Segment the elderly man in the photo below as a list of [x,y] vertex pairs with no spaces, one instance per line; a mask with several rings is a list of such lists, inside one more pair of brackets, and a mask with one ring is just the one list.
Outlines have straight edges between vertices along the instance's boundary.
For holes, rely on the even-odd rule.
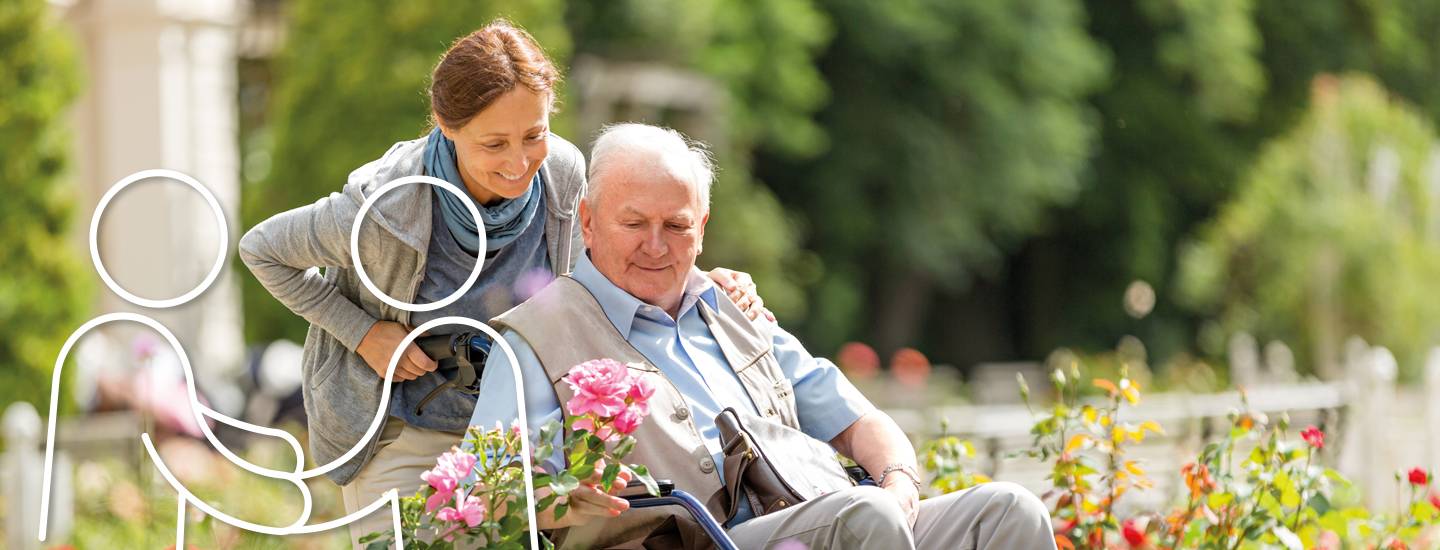
[[[573,365],[589,359],[610,358],[629,363],[657,382],[650,415],[634,434],[639,444],[629,458],[704,500],[718,518],[726,516],[724,467],[716,415],[728,406],[796,429],[790,437],[821,440],[876,475],[880,486],[850,486],[759,516],[743,501],[725,527],[741,548],[764,548],[792,538],[812,548],[1055,548],[1046,508],[1033,494],[1013,484],[995,483],[921,502],[913,446],[894,422],[865,399],[830,361],[812,357],[794,337],[770,322],[752,322],[693,265],[703,246],[713,172],[707,152],[673,130],[627,123],[605,129],[591,152],[590,186],[579,211],[587,251],[570,276],[558,279],[530,300],[494,320],[520,361],[531,433],[546,422],[569,417],[559,403],[572,393],[561,378]],[[663,509],[627,511],[627,501],[586,487],[572,493],[570,513],[558,523],[547,513],[538,518],[564,548],[631,545],[675,524]],[[516,417],[515,384],[509,359],[496,352],[487,361],[472,425],[508,424]],[[758,445],[797,447],[782,437]]]

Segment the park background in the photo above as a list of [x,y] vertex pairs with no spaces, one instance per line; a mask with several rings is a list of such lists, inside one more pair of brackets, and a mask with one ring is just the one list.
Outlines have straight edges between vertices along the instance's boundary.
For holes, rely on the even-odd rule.
[[[185,345],[208,401],[220,411],[304,433],[296,416],[297,352],[306,324],[273,300],[233,257],[216,285],[197,301],[165,312],[136,308],[104,288],[90,263],[86,231],[97,200],[115,181],[140,169],[171,168],[197,177],[220,199],[229,220],[228,248],[256,222],[339,189],[350,170],[428,129],[426,95],[430,69],[452,40],[501,15],[527,28],[564,69],[563,97],[553,128],[585,150],[602,123],[632,119],[673,126],[711,144],[721,165],[703,263],[752,272],[770,309],[818,355],[833,356],[883,404],[900,409],[1013,403],[1015,372],[1043,380],[1049,366],[1077,361],[1103,375],[1123,364],[1150,390],[1204,395],[1240,385],[1344,381],[1361,348],[1380,346],[1393,357],[1393,415],[1414,425],[1377,427],[1415,445],[1394,451],[1406,463],[1440,464],[1428,437],[1427,359],[1440,338],[1440,151],[1440,2],[1432,0],[900,0],[397,2],[321,0],[8,0],[0,6],[0,335],[0,407],[23,401],[45,411],[56,354],[70,332],[101,312],[140,311],[167,323]],[[74,470],[63,545],[156,547],[173,540],[173,498],[138,445],[139,431],[170,432],[171,452],[202,465],[190,475],[238,514],[285,524],[299,506],[293,491],[248,480],[192,438],[174,406],[175,362],[144,330],[115,325],[85,338],[66,371],[60,436]],[[219,234],[198,196],[180,185],[147,181],[115,200],[101,225],[100,254],[120,285],[151,299],[181,294],[207,272]],[[203,547],[333,547],[339,537],[277,539],[239,534],[196,518],[195,542]],[[6,497],[8,547],[23,548],[21,532],[36,505]],[[317,520],[339,509],[334,489],[317,481]],[[6,470],[7,495],[26,494],[24,476]],[[7,465],[21,450],[6,436]],[[278,454],[257,441],[253,454]]]

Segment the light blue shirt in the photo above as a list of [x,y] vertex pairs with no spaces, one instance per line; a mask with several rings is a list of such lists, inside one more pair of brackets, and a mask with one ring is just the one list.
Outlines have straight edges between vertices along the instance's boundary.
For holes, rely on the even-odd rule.
[[[572,276],[596,298],[612,325],[678,388],[691,410],[693,420],[716,464],[724,463],[714,416],[727,407],[745,408],[754,414],[756,410],[696,306],[701,299],[715,309],[718,297],[716,285],[700,271],[693,269],[687,281],[677,321],[659,307],[644,303],[615,285],[593,266],[588,251],[579,258]],[[811,356],[794,336],[776,326],[772,352],[783,373],[793,386],[801,431],[818,440],[828,442],[872,408],[831,361]],[[496,346],[487,360],[471,425],[483,426],[510,425],[518,415],[513,370],[505,354]],[[537,433],[546,422],[562,420],[561,406],[533,349],[516,333],[506,330],[502,335],[514,351],[523,378],[527,420],[531,433]],[[744,505],[730,523],[731,527],[753,517]],[[545,461],[557,472],[564,459],[558,453]],[[654,472],[660,478],[665,472]]]

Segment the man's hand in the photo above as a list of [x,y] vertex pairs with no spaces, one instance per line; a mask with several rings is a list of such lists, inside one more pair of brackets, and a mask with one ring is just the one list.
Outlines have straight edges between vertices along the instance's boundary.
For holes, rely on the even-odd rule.
[[[540,529],[556,529],[582,525],[598,519],[607,519],[616,517],[629,508],[629,500],[614,496],[625,489],[632,476],[623,470],[618,475],[610,491],[606,493],[601,486],[604,463],[596,463],[595,472],[589,479],[583,480],[578,488],[570,492],[568,496],[557,499],[557,503],[568,502],[569,508],[566,514],[557,521],[554,516],[553,508],[537,512],[537,522]],[[536,488],[537,500],[549,494],[549,488]]]
[[[382,320],[374,323],[355,350],[380,377],[384,377],[392,355],[399,344],[409,332],[403,325],[395,322]],[[394,380],[401,381],[413,380],[437,369],[437,363],[423,352],[418,346],[411,342],[406,348],[404,353],[396,366]]]
[[918,509],[919,495],[917,486],[910,476],[899,471],[895,471],[885,478],[884,489],[897,499],[908,520],[910,527],[914,528],[918,515]]
[[751,276],[747,273],[717,267],[706,274],[717,283],[726,294],[752,321],[759,320],[762,316],[773,323],[776,319],[773,314],[764,307],[764,303],[757,292],[757,288]]

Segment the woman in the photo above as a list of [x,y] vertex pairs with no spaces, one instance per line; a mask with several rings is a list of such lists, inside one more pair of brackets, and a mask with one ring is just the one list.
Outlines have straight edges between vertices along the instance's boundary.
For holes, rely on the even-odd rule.
[[[434,69],[429,94],[435,128],[424,138],[394,144],[382,157],[353,171],[342,191],[273,217],[252,228],[240,241],[240,256],[270,294],[310,323],[303,362],[304,394],[314,463],[327,465],[360,443],[362,450],[327,476],[341,486],[347,513],[358,510],[393,487],[409,495],[439,454],[458,443],[476,404],[473,396],[454,389],[434,390],[446,382],[433,361],[411,343],[398,364],[386,422],[377,437],[360,442],[378,409],[387,363],[409,328],[439,317],[454,315],[486,320],[507,310],[559,273],[569,273],[583,248],[575,212],[585,185],[584,158],[574,145],[548,132],[560,74],[529,34],[501,19],[455,41]],[[395,300],[422,305],[438,301],[458,290],[483,251],[484,267],[477,282],[457,301],[434,311],[413,313],[388,305],[361,284],[350,257],[350,231],[362,203],[390,180],[413,175],[436,176],[467,193],[465,199],[432,185],[408,184],[386,192],[366,213],[358,238],[360,260],[377,289]],[[753,317],[767,314],[746,274],[717,269],[709,274]],[[376,514],[352,525],[352,538],[389,527],[388,515]],[[470,200],[480,209],[485,237],[481,252],[480,231],[463,200]],[[434,331],[443,334],[464,329],[450,325]],[[325,266],[324,275],[308,269]]]

